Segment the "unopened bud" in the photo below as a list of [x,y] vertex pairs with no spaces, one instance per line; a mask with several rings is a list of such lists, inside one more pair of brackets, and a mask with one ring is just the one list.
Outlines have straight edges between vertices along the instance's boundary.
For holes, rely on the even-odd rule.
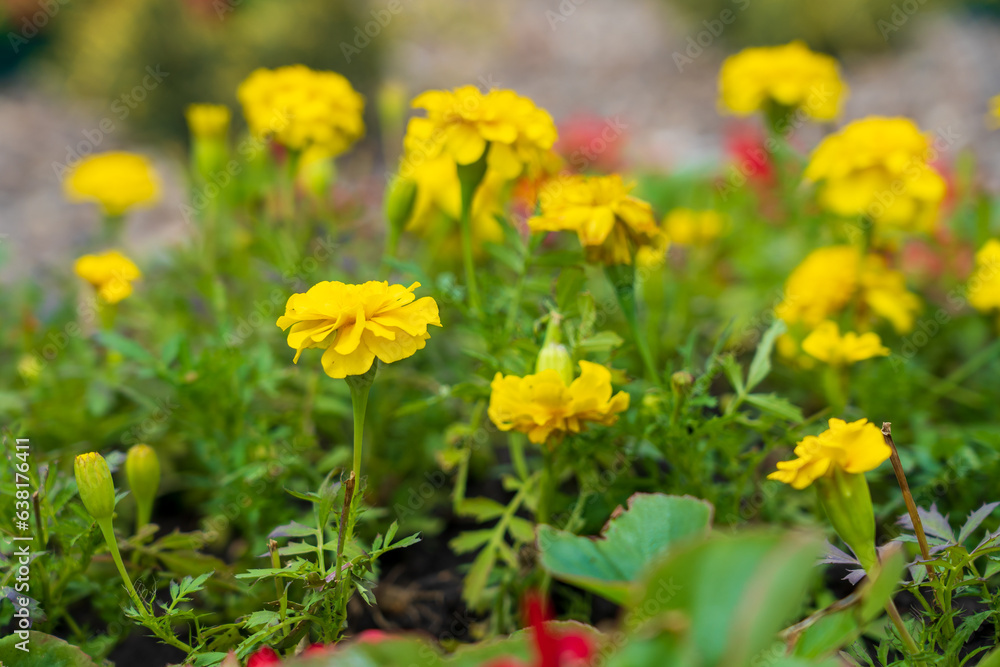
[[556,371],[560,376],[567,387],[573,382],[574,371],[574,367],[572,359],[566,347],[559,343],[546,343],[541,349],[537,358],[536,365],[536,373],[540,373],[545,370],[551,369]]
[[130,449],[126,458],[125,467],[128,483],[136,502],[138,511],[138,528],[149,522],[152,512],[153,503],[157,493],[161,477],[160,463],[154,449],[145,444],[137,444]]
[[76,457],[74,464],[74,471],[80,497],[87,510],[95,520],[111,519],[114,513],[115,499],[114,485],[107,462],[99,453],[89,452]]

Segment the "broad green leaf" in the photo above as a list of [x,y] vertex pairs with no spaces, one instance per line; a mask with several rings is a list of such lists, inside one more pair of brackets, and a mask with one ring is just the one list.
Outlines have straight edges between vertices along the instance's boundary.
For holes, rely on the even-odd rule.
[[625,342],[619,335],[612,331],[601,331],[585,338],[577,343],[576,352],[580,353],[607,352],[621,346]]
[[538,528],[538,542],[542,566],[555,577],[596,593],[620,605],[627,600],[641,572],[680,541],[705,536],[712,518],[712,506],[705,501],[687,496],[672,496],[661,494],[635,494],[629,500],[629,509],[619,510],[607,525],[600,538],[581,537],[545,525]]
[[463,516],[472,516],[479,522],[484,522],[498,517],[502,515],[506,509],[505,506],[491,499],[479,497],[474,498],[468,498],[461,501],[457,508],[457,513]]
[[771,372],[771,355],[776,339],[788,330],[783,320],[775,320],[762,337],[749,367],[746,383],[747,392],[751,390],[765,378]]
[[[80,649],[56,637],[39,632],[29,631],[27,637],[27,644],[22,644],[26,640],[17,634],[9,635],[0,640],[0,664],[19,667],[98,667],[96,663]],[[27,648],[27,651],[21,650],[18,645]]]
[[683,654],[691,656],[693,664],[737,666],[749,664],[776,641],[776,633],[801,607],[808,592],[810,579],[817,574],[813,564],[822,551],[822,541],[799,533],[748,532],[732,536],[716,535],[699,543],[682,547],[657,564],[636,590],[625,626],[638,628],[668,626],[685,628]]

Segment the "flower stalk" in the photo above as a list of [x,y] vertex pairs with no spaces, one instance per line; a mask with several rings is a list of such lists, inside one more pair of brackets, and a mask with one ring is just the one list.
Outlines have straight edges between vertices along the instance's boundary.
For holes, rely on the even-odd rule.
[[476,281],[472,235],[472,211],[475,194],[485,175],[487,166],[487,157],[490,146],[488,142],[486,148],[479,160],[467,165],[457,164],[461,196],[461,205],[460,222],[462,253],[470,306],[474,315],[479,316],[480,312],[480,298]]

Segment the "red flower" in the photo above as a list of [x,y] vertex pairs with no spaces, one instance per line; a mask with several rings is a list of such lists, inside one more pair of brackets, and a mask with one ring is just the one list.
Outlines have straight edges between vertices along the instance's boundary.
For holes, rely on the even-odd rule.
[[727,132],[726,143],[726,152],[730,157],[735,168],[750,181],[763,185],[771,184],[775,174],[767,148],[766,139],[762,132],[750,125],[740,125],[732,128]]
[[246,667],[268,667],[280,664],[281,660],[274,650],[269,647],[263,647],[249,657]]
[[553,149],[566,160],[573,171],[582,173],[591,170],[606,173],[611,173],[619,170],[623,162],[622,155],[626,137],[625,132],[626,125],[617,117],[607,118],[590,114],[575,114],[558,125],[559,138]]
[[[526,600],[526,613],[533,635],[536,651],[536,659],[530,667],[584,667],[589,664],[593,654],[593,648],[589,639],[585,634],[577,632],[555,633],[549,622],[549,616],[540,597],[531,594]],[[503,658],[490,664],[489,667],[529,667],[525,664],[511,658]]]

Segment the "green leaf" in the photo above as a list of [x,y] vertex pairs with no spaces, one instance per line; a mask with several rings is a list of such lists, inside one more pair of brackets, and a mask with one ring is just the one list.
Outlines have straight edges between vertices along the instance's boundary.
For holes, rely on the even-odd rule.
[[792,404],[786,399],[780,397],[774,394],[748,394],[745,398],[746,401],[760,410],[795,423],[803,422],[804,418],[800,408]]
[[618,334],[612,331],[602,331],[596,333],[581,340],[577,344],[575,351],[582,354],[600,352],[608,352],[621,346],[625,342]]
[[[80,649],[56,637],[39,632],[29,631],[27,635],[27,644],[21,644],[26,640],[16,634],[11,634],[0,640],[0,664],[15,667],[98,667],[96,663]],[[18,648],[19,644],[29,650],[25,651]]]
[[864,623],[873,620],[880,615],[885,606],[900,583],[905,567],[904,553],[901,544],[888,554],[883,556],[879,571],[867,580],[862,591],[863,600],[861,609],[861,613]]
[[493,500],[486,498],[478,497],[464,499],[457,507],[457,513],[463,516],[472,516],[479,522],[484,522],[497,518],[503,514],[506,509],[503,505]]
[[737,394],[742,395],[746,393],[746,389],[742,377],[742,368],[735,358],[730,355],[726,355],[719,358],[719,363],[731,385],[732,385]]
[[625,625],[642,632],[645,627],[684,627],[682,655],[690,656],[686,664],[719,665],[747,665],[776,642],[776,633],[801,607],[810,589],[809,582],[817,573],[813,563],[822,551],[822,541],[798,533],[746,532],[734,536],[720,535],[680,548],[658,563],[636,589]]
[[154,356],[139,344],[112,331],[102,331],[96,335],[99,342],[110,350],[116,351],[126,358],[154,368],[159,368],[161,364],[159,359]]
[[672,496],[661,494],[635,494],[629,500],[629,508],[623,511],[619,509],[605,528],[600,539],[579,536],[547,526],[538,526],[538,543],[542,566],[555,577],[600,595],[619,604],[624,603],[635,586],[638,575],[653,562],[664,555],[672,546],[684,540],[705,536],[712,518],[712,506],[705,501],[688,496]]
[[746,383],[746,387],[749,392],[771,372],[771,355],[776,339],[788,330],[783,320],[775,320],[762,337],[749,368]]
[[494,532],[493,528],[480,530],[470,531],[462,533],[456,537],[449,541],[449,546],[455,553],[460,555],[471,552],[481,547],[488,542]]

